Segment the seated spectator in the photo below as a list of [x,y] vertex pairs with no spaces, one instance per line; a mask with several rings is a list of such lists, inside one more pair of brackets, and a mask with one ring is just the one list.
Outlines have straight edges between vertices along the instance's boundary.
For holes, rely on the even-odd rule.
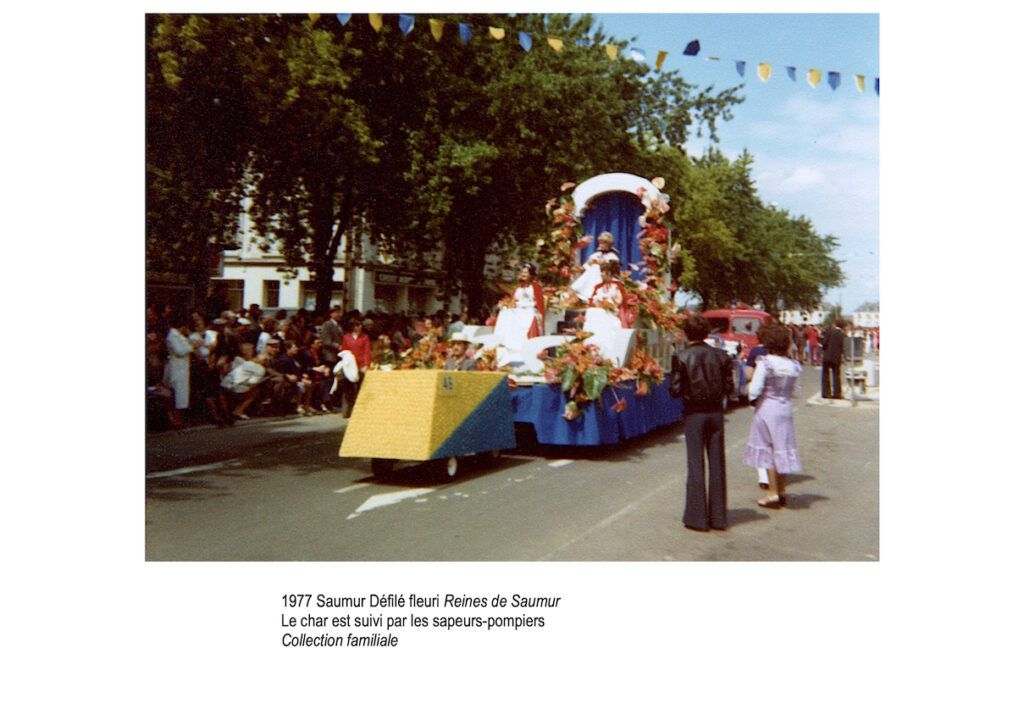
[[233,413],[236,418],[246,420],[250,418],[245,412],[260,395],[260,386],[266,378],[265,355],[255,360],[252,343],[243,343],[240,348],[240,356],[235,358],[231,370],[223,377],[221,384],[236,403]]
[[397,361],[396,355],[392,348],[392,341],[388,334],[381,334],[373,345],[373,349],[371,365],[372,368],[383,368],[390,369]]

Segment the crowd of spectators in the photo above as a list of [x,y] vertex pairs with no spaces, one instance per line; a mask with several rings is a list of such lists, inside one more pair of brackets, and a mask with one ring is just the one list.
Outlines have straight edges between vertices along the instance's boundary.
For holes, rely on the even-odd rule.
[[212,316],[168,306],[151,305],[146,309],[146,413],[148,430],[178,429],[191,425],[227,425],[256,416],[280,416],[338,412],[349,413],[359,384],[347,381],[339,366],[339,354],[350,349],[361,372],[369,366],[393,363],[400,354],[427,336],[446,338],[470,325],[483,323],[483,317],[439,312],[431,315],[352,310],[344,314],[337,306],[324,315],[302,309],[291,313],[280,309],[268,317],[257,304],[238,311],[226,310]]

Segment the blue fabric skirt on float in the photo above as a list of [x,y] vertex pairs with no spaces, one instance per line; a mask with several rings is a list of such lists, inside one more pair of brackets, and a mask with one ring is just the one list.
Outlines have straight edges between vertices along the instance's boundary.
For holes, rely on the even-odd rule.
[[[646,395],[637,396],[635,383],[628,383],[619,388],[606,387],[599,401],[587,403],[581,407],[581,416],[569,421],[563,417],[567,400],[566,395],[559,386],[546,384],[522,385],[512,391],[514,422],[533,425],[540,444],[572,446],[592,446],[612,444],[642,435],[660,427],[678,422],[682,417],[683,401],[669,396],[667,379],[659,385],[651,387]],[[617,412],[614,406],[621,400],[625,400],[625,407]]]

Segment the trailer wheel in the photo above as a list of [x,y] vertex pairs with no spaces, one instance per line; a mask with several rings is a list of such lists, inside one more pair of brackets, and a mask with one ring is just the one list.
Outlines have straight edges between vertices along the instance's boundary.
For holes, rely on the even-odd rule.
[[442,467],[443,477],[449,479],[453,479],[457,476],[459,468],[459,461],[457,457],[451,457],[444,461],[444,465]]
[[444,482],[448,482],[452,480],[457,476],[459,469],[459,460],[455,457],[443,458],[434,460],[429,464],[430,472],[436,481]]
[[375,476],[383,476],[392,472],[396,464],[396,461],[392,459],[374,458],[371,461],[371,470]]

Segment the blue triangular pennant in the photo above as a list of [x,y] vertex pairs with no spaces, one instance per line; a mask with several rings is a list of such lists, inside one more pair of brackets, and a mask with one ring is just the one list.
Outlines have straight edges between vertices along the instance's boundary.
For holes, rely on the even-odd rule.
[[400,14],[398,23],[403,35],[407,36],[414,26],[414,16],[408,15]]
[[833,90],[833,91],[837,89],[841,83],[840,72],[830,71],[828,73],[828,83]]
[[529,52],[532,47],[532,35],[527,32],[518,32],[519,43],[524,50],[524,51]]
[[683,52],[684,55],[691,56],[696,56],[699,52],[701,48],[699,41],[696,39],[689,42]]
[[586,47],[590,46],[591,42],[589,38],[581,38],[576,40],[576,45],[582,47]]
[[788,76],[792,81],[796,82],[796,66],[786,66],[786,71]]
[[464,23],[459,23],[459,34],[461,39],[464,44],[468,44],[472,37],[472,30],[471,25]]
[[880,95],[880,81],[876,76],[874,84],[874,88],[876,93],[876,95]]
[[745,74],[746,61],[735,61],[736,69],[738,73],[742,78]]
[[347,24],[350,19],[352,15],[351,14],[347,14],[337,13],[336,17],[342,26],[348,25]]

